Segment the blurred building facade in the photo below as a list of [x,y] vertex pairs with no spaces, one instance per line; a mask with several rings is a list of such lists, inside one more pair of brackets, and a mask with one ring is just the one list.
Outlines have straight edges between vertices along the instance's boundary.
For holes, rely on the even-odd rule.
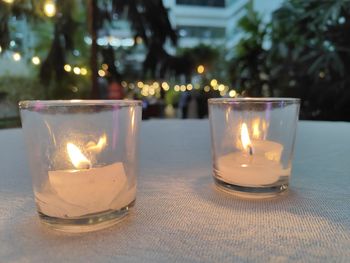
[[[177,30],[179,38],[177,47],[172,46],[169,42],[166,48],[170,54],[175,54],[177,48],[189,47],[193,47],[199,44],[203,44],[231,50],[241,37],[240,33],[236,29],[236,23],[242,15],[240,11],[249,0],[162,0],[167,9],[172,26]],[[14,75],[18,74],[25,75],[31,74],[26,65],[32,62],[31,60],[35,55],[34,49],[36,36],[31,35],[32,31],[25,19],[16,19],[14,16],[11,26],[15,28],[17,33],[13,36],[13,40],[10,44],[10,50],[0,58],[0,75]],[[141,71],[141,63],[145,57],[145,49],[140,38],[135,42],[130,24],[126,18],[119,17],[112,22],[112,27],[107,30],[101,30],[98,35],[97,44],[101,46],[109,46],[126,49],[137,44],[133,52],[127,53],[122,59],[125,65],[118,65],[118,67],[137,67]],[[253,0],[255,8],[261,13],[266,21],[270,20],[271,12],[281,4],[284,0],[271,0],[267,1]],[[83,39],[87,45],[91,45],[91,39],[87,34]],[[20,55],[19,59],[14,56],[17,51]]]
[[[192,47],[201,44],[220,46],[226,48],[230,48],[234,46],[240,38],[240,34],[236,29],[236,23],[242,15],[243,6],[251,0],[162,0],[168,10],[170,19],[173,26],[177,29],[179,37],[179,47]],[[263,17],[263,21],[268,21],[271,17],[271,12],[277,8],[283,1],[281,0],[271,0],[267,1],[255,0],[253,2],[255,8]]]
[[176,27],[179,37],[179,47],[192,47],[199,44],[216,45],[216,46],[229,45],[231,37],[232,38],[236,20],[236,15],[239,11],[246,1],[244,0],[164,0],[164,4],[169,11],[170,20],[174,27]]

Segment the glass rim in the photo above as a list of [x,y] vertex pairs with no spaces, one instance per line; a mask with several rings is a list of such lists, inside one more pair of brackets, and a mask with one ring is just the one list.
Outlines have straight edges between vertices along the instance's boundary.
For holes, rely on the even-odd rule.
[[140,100],[85,100],[75,99],[73,100],[29,100],[19,101],[18,105],[20,109],[24,109],[31,108],[38,106],[38,105],[48,107],[61,107],[84,106],[115,106],[113,105],[122,106],[142,106],[142,101]]
[[270,103],[268,102],[277,103],[283,102],[294,103],[300,103],[300,98],[282,97],[261,97],[263,98],[257,97],[242,97],[240,98],[214,98],[208,99],[208,103],[211,104],[224,104],[237,102],[238,103],[246,102],[253,103]]

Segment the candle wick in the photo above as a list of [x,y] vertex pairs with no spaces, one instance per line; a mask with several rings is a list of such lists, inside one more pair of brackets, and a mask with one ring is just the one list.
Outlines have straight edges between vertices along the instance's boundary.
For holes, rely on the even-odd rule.
[[249,155],[252,156],[253,154],[253,147],[252,146],[248,146],[249,151]]

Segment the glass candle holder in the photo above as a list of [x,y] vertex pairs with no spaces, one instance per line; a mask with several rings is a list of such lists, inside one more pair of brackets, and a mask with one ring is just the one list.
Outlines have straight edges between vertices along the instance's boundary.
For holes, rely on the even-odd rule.
[[209,114],[211,130],[213,165],[213,174],[214,180],[219,189],[244,197],[253,198],[263,198],[276,196],[288,189],[292,165],[292,158],[299,110],[300,100],[292,98],[238,98],[234,99],[209,99]]
[[136,192],[136,182],[138,170],[138,140],[139,126],[141,119],[141,102],[124,100],[120,101],[76,100],[69,101],[23,101],[19,103],[23,130],[26,143],[35,199],[38,212],[42,222],[58,230],[69,232],[87,232],[107,227],[116,223],[127,214],[135,202]]

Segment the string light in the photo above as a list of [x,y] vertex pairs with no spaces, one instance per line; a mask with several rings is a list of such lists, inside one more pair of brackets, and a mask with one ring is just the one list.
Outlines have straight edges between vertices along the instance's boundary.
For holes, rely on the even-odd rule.
[[13,0],[4,0],[2,1],[8,4],[11,4],[15,1]]
[[218,83],[216,79],[212,79],[210,83],[211,86],[213,87],[217,86]]
[[138,44],[142,44],[143,40],[139,35],[137,38],[136,36],[136,43]]
[[108,65],[104,63],[105,64],[101,64],[103,65],[101,66],[103,70],[107,71],[109,67],[108,66]]
[[73,69],[72,68],[69,64],[65,64],[64,66],[64,70],[67,72],[69,72]]
[[174,88],[174,89],[176,92],[180,91],[180,89],[179,85],[175,85]]
[[14,61],[18,61],[21,60],[21,55],[17,52],[13,54],[13,57]]
[[138,82],[137,83],[138,88],[141,88],[139,89],[143,88],[144,85],[143,82],[140,81]]
[[162,87],[165,91],[169,90],[170,87],[169,86],[167,82],[163,82],[161,86],[162,86]]
[[106,76],[106,72],[103,70],[99,70],[98,73],[99,76],[102,77]]
[[197,72],[200,74],[204,73],[205,69],[203,65],[199,65],[197,68]]
[[2,47],[0,45],[0,54],[2,51]]
[[193,87],[192,84],[188,84],[187,87],[188,92],[189,91],[192,90]]
[[41,62],[39,57],[38,56],[34,56],[32,59],[32,63],[35,65],[39,65],[40,63]]
[[80,75],[81,71],[82,70],[78,67],[74,67],[73,70],[74,74],[79,75]]
[[210,91],[210,87],[209,86],[205,86],[204,89],[205,92],[209,92]]
[[53,17],[56,13],[56,7],[54,2],[50,0],[47,0],[45,4],[44,5],[44,11],[45,15],[49,17]]
[[237,93],[235,90],[231,90],[230,92],[229,90],[229,96],[233,98],[234,97],[238,94]]
[[83,68],[80,69],[81,76],[82,75],[86,75],[87,73],[87,69],[83,67]]
[[218,87],[218,90],[221,91],[219,92],[224,91],[225,87],[223,84],[220,84]]
[[157,89],[158,87],[159,89],[159,83],[157,82],[153,82],[153,87]]

